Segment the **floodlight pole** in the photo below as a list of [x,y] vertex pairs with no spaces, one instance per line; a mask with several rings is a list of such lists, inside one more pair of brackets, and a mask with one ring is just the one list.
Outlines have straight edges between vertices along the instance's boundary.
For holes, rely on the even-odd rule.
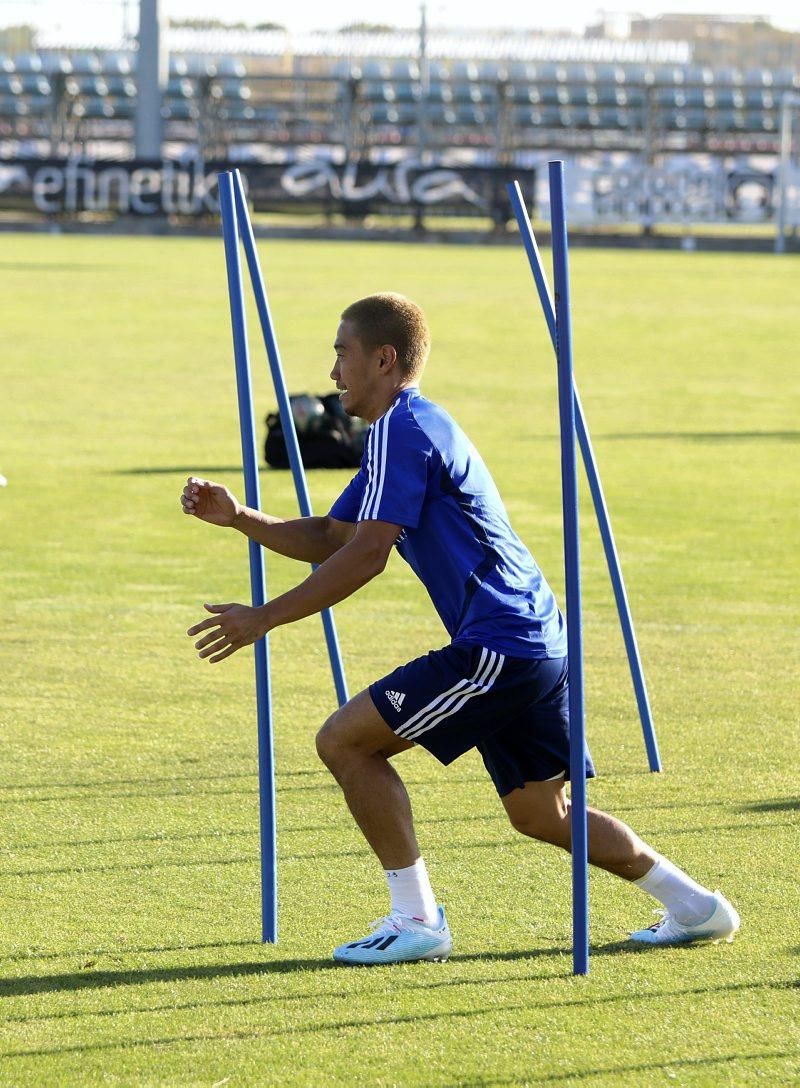
[[800,95],[790,92],[783,94],[781,104],[780,153],[778,171],[778,192],[777,209],[778,213],[774,252],[783,254],[786,249],[787,200],[788,194],[789,171],[791,160],[793,127],[792,122],[792,110],[800,107]]
[[136,67],[135,153],[137,159],[156,160],[161,159],[162,127],[161,109],[163,93],[168,77],[168,58],[164,48],[161,30],[160,0],[139,0],[140,18]]

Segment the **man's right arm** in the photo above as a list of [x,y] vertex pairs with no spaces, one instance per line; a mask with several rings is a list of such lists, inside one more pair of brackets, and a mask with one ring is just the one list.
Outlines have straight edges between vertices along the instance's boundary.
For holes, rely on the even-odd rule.
[[291,558],[320,565],[347,543],[354,534],[356,526],[327,517],[315,516],[285,520],[245,507],[240,507],[232,525],[246,536],[272,551]]
[[211,481],[190,476],[183,491],[181,501],[184,512],[211,524],[234,527],[244,535],[270,550],[294,559],[320,564],[351,540],[355,532],[355,525],[329,517],[312,517],[284,520],[241,505],[228,489]]

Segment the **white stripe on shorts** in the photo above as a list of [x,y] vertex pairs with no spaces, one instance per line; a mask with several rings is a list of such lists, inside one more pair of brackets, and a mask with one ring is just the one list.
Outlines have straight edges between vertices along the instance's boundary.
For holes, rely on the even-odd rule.
[[470,684],[476,681],[483,670],[486,659],[490,652],[486,648],[482,648],[480,661],[473,677],[469,680],[463,678],[446,691],[438,695],[395,731],[399,735],[404,735],[405,731],[413,727],[424,717],[431,713],[440,711],[446,700],[455,693],[461,692]]
[[492,687],[497,679],[505,663],[505,656],[490,650],[488,661],[482,673],[479,666],[472,680],[465,683],[458,692],[454,692],[442,703],[433,709],[409,731],[407,722],[402,732],[405,739],[413,740],[460,711],[469,700],[477,696],[486,694]]

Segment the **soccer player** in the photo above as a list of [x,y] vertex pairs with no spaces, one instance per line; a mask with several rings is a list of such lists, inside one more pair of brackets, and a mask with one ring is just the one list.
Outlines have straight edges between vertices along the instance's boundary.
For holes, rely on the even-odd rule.
[[[317,752],[340,785],[352,815],[385,871],[392,906],[369,935],[342,943],[332,954],[338,962],[364,964],[447,959],[453,945],[443,906],[437,904],[417,841],[408,794],[391,760],[418,743],[445,765],[477,747],[513,827],[524,835],[570,850],[568,696],[565,624],[543,574],[512,528],[495,484],[477,451],[449,415],[421,394],[419,384],[431,345],[423,311],[404,296],[384,292],[359,300],[343,311],[334,346],[336,359],[331,373],[346,411],[371,423],[361,468],[326,516],[285,520],[242,506],[224,486],[191,476],[181,497],[184,513],[216,525],[232,526],[271,551],[319,565],[302,583],[257,609],[239,604],[205,605],[211,615],[188,630],[202,658],[216,664],[278,626],[301,619],[347,598],[382,571],[395,548],[425,586],[451,640],[448,645],[400,666],[359,693],[329,718],[317,735]],[[589,862],[634,883],[664,904],[662,921],[630,935],[635,942],[660,945],[732,938],[739,926],[739,915],[721,893],[706,889],[649,846],[618,818],[588,809]],[[587,754],[586,776],[595,775]]]

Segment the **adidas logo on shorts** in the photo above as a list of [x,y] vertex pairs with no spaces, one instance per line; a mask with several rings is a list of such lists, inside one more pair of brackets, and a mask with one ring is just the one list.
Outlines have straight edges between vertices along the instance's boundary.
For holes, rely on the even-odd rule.
[[385,695],[396,711],[401,712],[403,702],[405,698],[405,693],[390,690],[386,690]]

